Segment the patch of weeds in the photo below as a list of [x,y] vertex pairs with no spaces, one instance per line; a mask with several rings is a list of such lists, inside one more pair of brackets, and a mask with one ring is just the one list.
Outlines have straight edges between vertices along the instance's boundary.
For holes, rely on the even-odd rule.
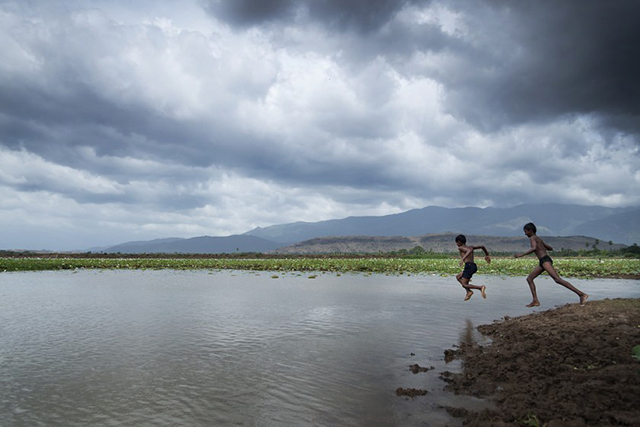
[[532,414],[528,414],[527,416],[522,418],[523,419],[518,420],[519,425],[530,427],[545,427],[547,423],[542,423],[538,418],[537,416]]

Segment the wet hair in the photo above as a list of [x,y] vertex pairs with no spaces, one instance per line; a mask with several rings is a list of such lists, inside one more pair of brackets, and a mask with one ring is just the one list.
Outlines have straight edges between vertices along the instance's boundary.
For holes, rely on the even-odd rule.
[[530,223],[525,224],[523,228],[523,230],[529,230],[536,234],[537,230],[536,227],[532,222],[528,222]]
[[455,241],[458,242],[463,243],[461,244],[466,244],[466,237],[464,235],[460,234],[461,235],[456,236]]

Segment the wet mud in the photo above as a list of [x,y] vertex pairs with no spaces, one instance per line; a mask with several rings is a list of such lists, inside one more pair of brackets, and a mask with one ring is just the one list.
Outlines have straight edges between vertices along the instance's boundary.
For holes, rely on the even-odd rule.
[[427,372],[436,368],[432,366],[428,367],[421,367],[421,366],[417,364],[414,364],[409,366],[410,371],[414,374],[417,374],[421,372]]
[[429,393],[428,392],[427,390],[418,389],[414,388],[406,388],[398,387],[396,390],[396,395],[399,396],[406,396],[410,397],[423,396]]
[[455,393],[471,395],[495,402],[495,408],[476,412],[461,408],[445,408],[453,416],[462,418],[466,426],[640,426],[640,362],[632,356],[632,349],[640,343],[640,299],[610,299],[589,302],[584,306],[573,304],[547,311],[514,318],[506,318],[492,324],[478,327],[479,331],[490,338],[490,344],[482,345],[472,342],[461,343],[459,347],[445,351],[445,359],[460,358],[464,365],[461,373],[444,372],[441,377],[447,384],[445,389]]

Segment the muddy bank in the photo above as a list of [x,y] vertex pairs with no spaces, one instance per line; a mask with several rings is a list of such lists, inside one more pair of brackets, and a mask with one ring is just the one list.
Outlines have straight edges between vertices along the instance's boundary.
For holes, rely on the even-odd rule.
[[492,400],[497,408],[477,413],[467,411],[463,408],[448,408],[451,415],[464,418],[465,425],[475,426],[525,425],[554,426],[615,425],[640,426],[640,362],[631,356],[633,347],[640,344],[640,299],[616,299],[589,302],[584,306],[573,304],[547,311],[516,318],[508,318],[490,325],[482,325],[478,329],[493,340],[490,345],[480,346],[474,343],[462,343],[457,349],[446,351],[446,358],[457,357],[463,361],[463,372],[458,374],[443,373],[448,390]]

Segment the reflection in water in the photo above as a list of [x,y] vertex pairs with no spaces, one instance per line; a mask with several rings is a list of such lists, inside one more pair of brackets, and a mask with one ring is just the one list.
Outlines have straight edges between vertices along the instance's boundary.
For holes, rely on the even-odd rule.
[[[526,298],[526,289],[499,278],[487,278],[494,290],[490,299],[462,302],[451,278],[344,275],[320,275],[312,281],[293,275],[272,279],[270,274],[234,272],[116,271],[83,271],[0,274],[0,425],[108,426],[113,425],[305,425],[384,426],[457,425],[440,406],[470,406],[475,402],[441,392],[444,385],[437,374],[452,367],[443,361],[443,351],[457,343],[481,339],[473,324],[492,322],[494,313],[513,316],[532,311],[515,307],[514,300]],[[628,294],[638,295],[638,285],[633,281],[591,282],[583,286],[594,298],[603,297]],[[425,389],[428,395],[413,399],[395,396],[397,387]],[[550,288],[545,299],[550,304],[566,302],[566,294]],[[435,370],[414,375],[409,365],[435,366]]]
[[488,343],[488,338],[482,335],[477,329],[477,325],[474,325],[473,321],[468,317],[465,321],[465,325],[462,329],[459,337],[459,341],[460,345],[471,345],[475,343],[480,345],[484,345]]
[[472,322],[470,319],[466,319],[465,324],[465,328],[462,330],[464,331],[462,335],[461,336],[460,341],[461,345],[463,343],[468,345],[472,344],[475,340],[474,339],[474,327]]

